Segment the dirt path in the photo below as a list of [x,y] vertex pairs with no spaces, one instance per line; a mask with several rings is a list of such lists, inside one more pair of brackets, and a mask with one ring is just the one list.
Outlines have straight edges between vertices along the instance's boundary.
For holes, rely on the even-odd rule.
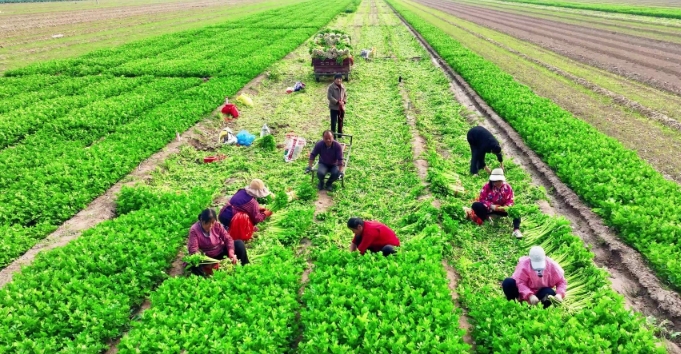
[[[432,205],[438,209],[441,205],[440,201],[434,198],[428,187],[426,180],[428,172],[428,164],[423,155],[426,151],[426,141],[420,134],[416,126],[416,118],[412,112],[413,106],[409,98],[409,95],[401,82],[400,89],[403,100],[407,124],[409,124],[412,136],[412,144],[413,160],[418,175],[427,191],[421,198],[424,199],[429,199],[433,198]],[[472,326],[467,315],[466,309],[460,303],[456,289],[459,277],[454,268],[452,267],[443,258],[442,264],[447,276],[448,284],[452,300],[456,308],[462,309],[462,313],[459,317],[459,327],[466,332],[463,337],[463,341],[475,349],[475,343],[472,338],[471,333]]]
[[680,44],[615,33],[609,33],[600,30],[553,21],[540,19],[479,7],[437,0],[416,0],[421,4],[444,11],[458,17],[538,45],[570,58],[677,94],[681,94],[681,48]]
[[[502,143],[507,154],[519,165],[531,174],[534,183],[550,191],[551,203],[556,212],[571,221],[574,232],[582,238],[586,244],[590,245],[597,265],[606,269],[610,273],[613,289],[624,296],[628,305],[647,316],[652,316],[660,320],[669,320],[674,331],[681,331],[681,298],[678,293],[666,289],[647,267],[641,255],[630,247],[624,244],[603,224],[602,220],[583,204],[576,194],[560,181],[553,171],[531,150],[523,142],[519,135],[480,98],[460,76],[450,68],[412,27],[407,25],[431,54],[434,63],[445,71],[451,79],[451,86],[456,99],[472,112],[471,120],[483,120],[483,125],[489,128]],[[674,344],[670,343],[670,350],[679,350]]]

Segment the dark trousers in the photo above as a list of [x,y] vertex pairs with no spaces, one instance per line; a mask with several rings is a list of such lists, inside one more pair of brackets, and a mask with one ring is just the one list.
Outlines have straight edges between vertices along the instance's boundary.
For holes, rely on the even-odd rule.
[[317,168],[317,174],[319,181],[319,187],[323,187],[326,174],[329,173],[330,175],[326,185],[330,186],[337,180],[339,179],[340,175],[340,171],[337,165],[327,165],[323,163],[319,162]]
[[[247,252],[245,244],[242,240],[234,240],[234,253],[237,259],[240,261],[241,265],[245,265],[249,263]],[[210,272],[206,272],[207,268],[200,266],[198,267],[193,267],[190,269],[193,274],[200,275],[212,275],[212,269]],[[228,256],[228,255],[225,249],[221,254],[216,257],[210,257],[218,260],[222,260]]]
[[[398,250],[395,250],[394,246],[390,245],[386,245],[382,247],[380,251],[374,251],[370,249],[368,249],[369,251],[373,253],[382,252],[384,257],[386,257],[392,254],[396,254]],[[357,242],[356,246],[360,245],[361,244],[362,236],[358,236],[355,241]]]
[[[474,202],[471,208],[480,219],[484,220],[488,220],[490,215],[496,215],[504,217],[508,217],[508,213],[504,211],[494,211],[490,212],[486,206],[481,202]],[[514,230],[520,228],[521,218],[513,218],[513,224]]]
[[485,152],[473,145],[470,145],[471,152],[470,171],[471,174],[474,175],[478,173],[480,169],[484,169],[486,165],[485,160]]
[[[518,288],[515,279],[511,278],[506,278],[502,283],[502,287],[507,300],[517,300],[520,296]],[[551,302],[548,298],[549,295],[554,296],[557,294],[552,288],[545,287],[540,289],[535,295],[542,303],[545,309],[551,305]]]
[[[331,124],[331,130],[332,132],[342,134],[343,132],[343,117],[340,113],[340,110],[330,110]],[[338,126],[338,130],[336,130],[336,126]]]

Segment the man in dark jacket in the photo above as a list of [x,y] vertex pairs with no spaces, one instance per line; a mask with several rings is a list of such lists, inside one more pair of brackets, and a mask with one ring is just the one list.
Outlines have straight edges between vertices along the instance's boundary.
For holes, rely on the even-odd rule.
[[[329,102],[329,106],[331,119],[331,130],[335,136],[336,133],[343,134],[343,121],[345,113],[345,106],[347,99],[347,95],[345,87],[342,83],[342,75],[338,74],[334,78],[334,82],[328,86],[327,93],[327,98]],[[336,131],[336,125],[338,125],[338,129]]]
[[496,155],[502,169],[503,169],[503,161],[501,152],[501,148],[498,141],[494,137],[488,130],[481,126],[477,126],[470,129],[467,134],[467,139],[471,149],[471,154],[470,173],[473,175],[477,175],[480,169],[484,168],[487,173],[491,173],[491,170],[486,166],[485,159],[485,155],[488,153],[492,153]]
[[[310,171],[313,165],[317,155],[319,155],[319,161],[317,169],[317,175],[319,180],[318,189],[320,190],[325,189],[328,191],[332,191],[332,184],[337,180],[338,180],[343,171],[344,163],[343,151],[342,147],[334,138],[332,131],[328,130],[323,132],[323,139],[316,143],[310,155],[308,167],[306,169],[306,173]],[[324,180],[327,172],[330,176],[325,187]]]

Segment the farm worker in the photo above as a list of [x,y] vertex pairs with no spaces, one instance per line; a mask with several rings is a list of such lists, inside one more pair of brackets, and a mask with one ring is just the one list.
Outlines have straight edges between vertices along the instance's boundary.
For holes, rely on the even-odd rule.
[[[323,131],[323,139],[316,143],[310,154],[308,166],[305,170],[306,174],[310,172],[315,160],[319,155],[319,163],[317,169],[317,174],[319,181],[318,186],[318,190],[326,189],[331,192],[333,183],[340,178],[344,169],[344,160],[342,147],[338,142],[334,140],[334,133],[330,130]],[[327,173],[331,174],[328,180],[324,186],[324,180]]]
[[503,160],[501,152],[501,148],[498,142],[492,134],[488,130],[481,126],[477,126],[470,129],[467,134],[467,140],[470,146],[471,154],[470,173],[475,176],[477,176],[479,170],[484,168],[487,173],[491,173],[490,169],[486,166],[485,159],[485,155],[488,153],[492,153],[496,155],[502,169],[503,169]]
[[248,187],[239,190],[233,195],[229,201],[220,211],[219,216],[219,220],[222,225],[229,230],[232,237],[236,240],[246,241],[250,240],[255,230],[255,225],[261,222],[272,215],[271,211],[259,206],[256,198],[262,198],[267,197],[270,193],[262,180],[258,179],[253,179]]
[[502,283],[502,287],[507,299],[512,300],[528,301],[531,305],[536,305],[540,300],[545,308],[549,307],[551,303],[547,296],[554,296],[556,300],[560,302],[565,298],[567,285],[563,270],[558,263],[546,256],[542,247],[538,246],[532,246],[529,252],[529,256],[524,256],[520,258],[512,277],[505,279]]
[[[514,194],[511,186],[505,182],[504,171],[500,168],[495,168],[492,172],[489,178],[489,182],[483,186],[477,201],[473,203],[471,209],[465,208],[466,213],[468,218],[480,225],[492,215],[505,217],[509,215],[506,209],[514,204]],[[522,238],[523,236],[519,229],[521,221],[521,218],[513,218],[513,225],[514,230],[512,235],[518,239]]]
[[[233,240],[231,236],[217,220],[217,216],[212,207],[204,210],[199,214],[197,222],[190,228],[188,242],[188,248],[189,254],[194,254],[200,251],[207,256],[218,260],[228,258],[235,264],[239,261],[243,265],[249,263],[244,242],[240,240]],[[191,269],[196,274],[201,274],[202,269]]]
[[374,253],[381,252],[386,256],[396,253],[395,247],[400,246],[400,242],[394,231],[385,225],[377,221],[364,221],[360,218],[350,218],[347,223],[348,228],[352,230],[355,235],[350,246],[350,252],[358,250],[363,256],[367,249]]
[[[334,134],[343,134],[343,122],[345,111],[345,105],[347,101],[347,95],[345,87],[342,83],[342,75],[336,74],[334,77],[334,82],[328,86],[327,95],[330,110],[331,122],[331,130]],[[336,130],[336,126],[338,123],[338,130]]]

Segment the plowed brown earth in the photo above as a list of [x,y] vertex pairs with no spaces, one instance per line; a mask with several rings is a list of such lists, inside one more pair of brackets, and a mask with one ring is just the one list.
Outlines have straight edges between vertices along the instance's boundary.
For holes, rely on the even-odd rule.
[[539,19],[527,16],[442,0],[415,0],[422,4],[451,14],[455,16],[541,46],[568,57],[681,95],[681,44],[674,43],[611,32],[544,19]]

